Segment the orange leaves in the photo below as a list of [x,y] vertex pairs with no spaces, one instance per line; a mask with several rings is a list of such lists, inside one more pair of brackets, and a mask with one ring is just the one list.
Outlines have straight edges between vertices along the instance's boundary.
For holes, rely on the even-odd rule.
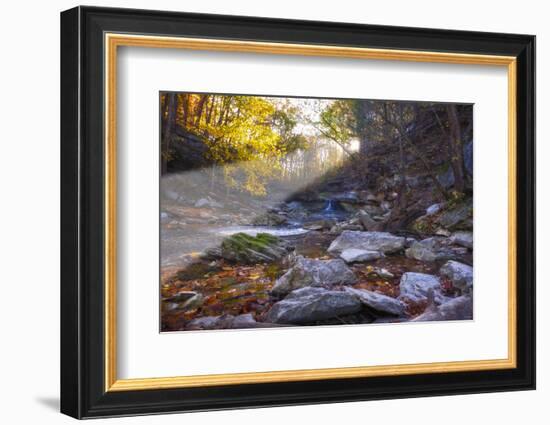
[[163,315],[163,327],[170,330],[182,329],[188,321],[198,317],[209,316],[218,316],[224,314],[236,315],[250,313],[255,316],[261,314],[269,308],[271,304],[269,293],[275,279],[275,273],[272,265],[254,265],[250,266],[232,265],[223,263],[214,268],[208,268],[205,264],[196,263],[185,269],[176,271],[161,287],[161,294],[163,298],[168,298],[181,291],[193,291],[202,294],[205,299],[199,308],[183,312],[179,311],[168,312]]

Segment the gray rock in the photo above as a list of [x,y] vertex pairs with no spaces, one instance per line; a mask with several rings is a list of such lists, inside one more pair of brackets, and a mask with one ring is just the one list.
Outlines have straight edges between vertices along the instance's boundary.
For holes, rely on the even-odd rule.
[[320,287],[329,287],[340,284],[346,285],[355,283],[357,279],[352,270],[347,267],[344,261],[340,259],[326,260],[318,260],[298,257],[294,266],[278,279],[272,289],[272,293],[278,295],[283,295],[297,289],[309,286]]
[[455,244],[463,246],[468,248],[473,249],[473,234],[472,232],[462,231],[458,231],[451,235],[451,241]]
[[469,201],[464,202],[456,207],[446,211],[441,214],[437,221],[442,226],[448,228],[455,228],[463,222],[467,220],[472,217],[472,209],[473,205],[470,199]]
[[436,203],[438,204],[433,204],[426,209],[426,215],[428,216],[433,215],[440,211],[442,207],[442,204]]
[[223,315],[221,316],[207,316],[201,317],[194,319],[187,323],[186,330],[201,330],[222,329],[226,328],[228,324],[231,324],[235,316],[229,315]]
[[220,203],[209,198],[201,198],[195,202],[194,206],[198,208],[206,207],[215,208],[223,208],[223,204]]
[[[258,233],[255,237],[244,233],[237,233],[224,239],[221,245],[220,257],[233,262],[237,262],[243,264],[251,264],[263,262],[272,262],[280,260],[286,256],[293,249],[285,241],[275,236],[265,233]],[[211,257],[217,253],[215,250],[211,249],[207,251]]]
[[204,297],[199,293],[192,291],[180,291],[180,292],[170,297],[163,299],[168,310],[191,310],[200,307],[204,302]]
[[255,217],[251,220],[251,225],[264,226],[279,226],[287,222],[287,218],[283,215],[273,212],[269,212],[262,214]]
[[282,301],[275,303],[266,315],[266,322],[285,324],[305,324],[327,319],[333,318],[337,316],[353,314],[358,312],[362,309],[362,304],[356,296],[340,291],[332,291],[320,288],[303,288],[295,291]]
[[440,274],[450,279],[454,287],[460,289],[462,293],[466,293],[470,292],[473,286],[473,269],[471,266],[455,261],[449,261],[443,265],[440,270]]
[[385,279],[391,279],[395,277],[393,274],[386,269],[384,268],[374,268],[373,271],[373,273],[377,274],[380,278]]
[[435,235],[440,236],[449,237],[451,236],[451,232],[448,230],[443,228],[439,228],[435,230]]
[[405,245],[405,238],[396,236],[386,232],[369,232],[351,231],[347,230],[342,232],[342,234],[332,242],[327,251],[334,254],[339,254],[343,251],[350,248],[361,249],[369,251],[379,251],[383,253],[391,253],[399,251],[403,249]]
[[258,322],[256,322],[256,321],[251,313],[247,313],[249,314],[243,314],[236,316],[233,320],[231,324],[231,327],[236,329],[241,328],[253,328],[257,327]]
[[440,279],[436,276],[427,274],[411,272],[407,272],[402,275],[400,282],[400,293],[399,300],[408,300],[417,303],[427,301],[430,290],[434,292],[440,292]]
[[259,328],[276,327],[281,325],[271,323],[261,322],[257,322],[252,315],[251,313],[234,316],[229,314],[220,316],[207,316],[194,319],[187,323],[185,330],[201,330],[224,329],[240,329]]
[[347,191],[349,192],[335,193],[327,194],[321,197],[327,200],[332,200],[342,202],[354,203],[358,202],[359,198],[358,193],[354,191]]
[[383,254],[378,251],[363,250],[363,249],[348,248],[344,250],[340,253],[340,257],[347,263],[360,262],[370,261],[378,259],[384,256]]
[[451,259],[461,259],[468,252],[466,248],[454,246],[450,240],[450,239],[442,237],[432,237],[413,243],[410,248],[406,249],[405,253],[408,258],[416,259],[422,261],[450,260]]
[[437,179],[442,186],[447,189],[453,186],[455,182],[455,179],[453,171],[451,167],[449,166],[445,171],[437,176]]
[[378,206],[374,205],[369,204],[362,206],[361,209],[372,217],[373,216],[378,216],[383,214],[384,210]]
[[405,314],[405,306],[403,302],[397,299],[371,291],[346,287],[345,291],[355,296],[365,305],[377,311],[392,314],[398,316]]
[[392,208],[392,204],[390,202],[386,201],[382,202],[381,201],[380,207],[381,207],[383,211],[387,212],[391,210]]
[[320,230],[331,229],[334,225],[335,224],[333,220],[320,220],[316,221],[307,223],[302,226],[304,229],[311,230]]
[[380,223],[374,220],[370,215],[370,214],[365,211],[359,211],[358,216],[359,221],[365,230],[370,231],[376,231],[380,229]]
[[330,231],[331,234],[340,235],[343,231],[347,230],[356,231],[360,231],[364,230],[363,226],[357,222],[358,223],[354,223],[354,222],[350,220],[351,221],[346,221],[338,223],[331,228]]
[[424,313],[412,320],[416,322],[427,321],[463,320],[471,320],[473,317],[473,300],[471,296],[467,295],[465,295],[452,299],[438,306],[433,305],[426,309]]
[[407,237],[405,241],[405,246],[406,248],[410,248],[417,240],[416,239],[411,237]]
[[470,176],[473,176],[473,141],[470,141],[470,142],[464,145],[463,152],[464,165],[467,172]]

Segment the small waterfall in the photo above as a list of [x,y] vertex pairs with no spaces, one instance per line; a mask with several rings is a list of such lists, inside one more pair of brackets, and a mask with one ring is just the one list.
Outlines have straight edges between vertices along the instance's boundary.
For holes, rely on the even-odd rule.
[[327,200],[326,206],[325,207],[323,211],[326,212],[331,212],[335,211],[334,206],[333,200]]

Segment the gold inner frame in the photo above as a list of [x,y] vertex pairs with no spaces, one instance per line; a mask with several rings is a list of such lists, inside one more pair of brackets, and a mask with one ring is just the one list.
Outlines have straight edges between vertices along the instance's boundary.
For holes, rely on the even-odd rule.
[[[502,56],[365,48],[226,40],[220,40],[106,33],[104,38],[105,54],[105,191],[105,374],[105,391],[120,391],[260,383],[400,375],[423,373],[439,373],[516,368],[516,254],[517,250],[516,217],[516,58],[512,56]],[[117,52],[119,46],[200,50],[333,57],[399,61],[501,66],[506,67],[508,74],[508,295],[508,357],[503,359],[371,366],[223,374],[125,379],[117,379],[116,268],[117,263],[116,220],[116,162]]]

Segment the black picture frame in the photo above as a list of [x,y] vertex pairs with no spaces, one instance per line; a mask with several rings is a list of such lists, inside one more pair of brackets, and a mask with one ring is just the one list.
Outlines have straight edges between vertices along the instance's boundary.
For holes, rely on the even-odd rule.
[[[504,34],[321,22],[91,7],[77,7],[61,13],[61,360],[61,412],[76,418],[82,418],[304,404],[535,389],[535,37],[530,35]],[[517,58],[517,354],[517,367],[512,369],[288,382],[111,392],[105,392],[104,287],[104,154],[104,32],[132,33],[206,38],[407,50],[513,56]]]

